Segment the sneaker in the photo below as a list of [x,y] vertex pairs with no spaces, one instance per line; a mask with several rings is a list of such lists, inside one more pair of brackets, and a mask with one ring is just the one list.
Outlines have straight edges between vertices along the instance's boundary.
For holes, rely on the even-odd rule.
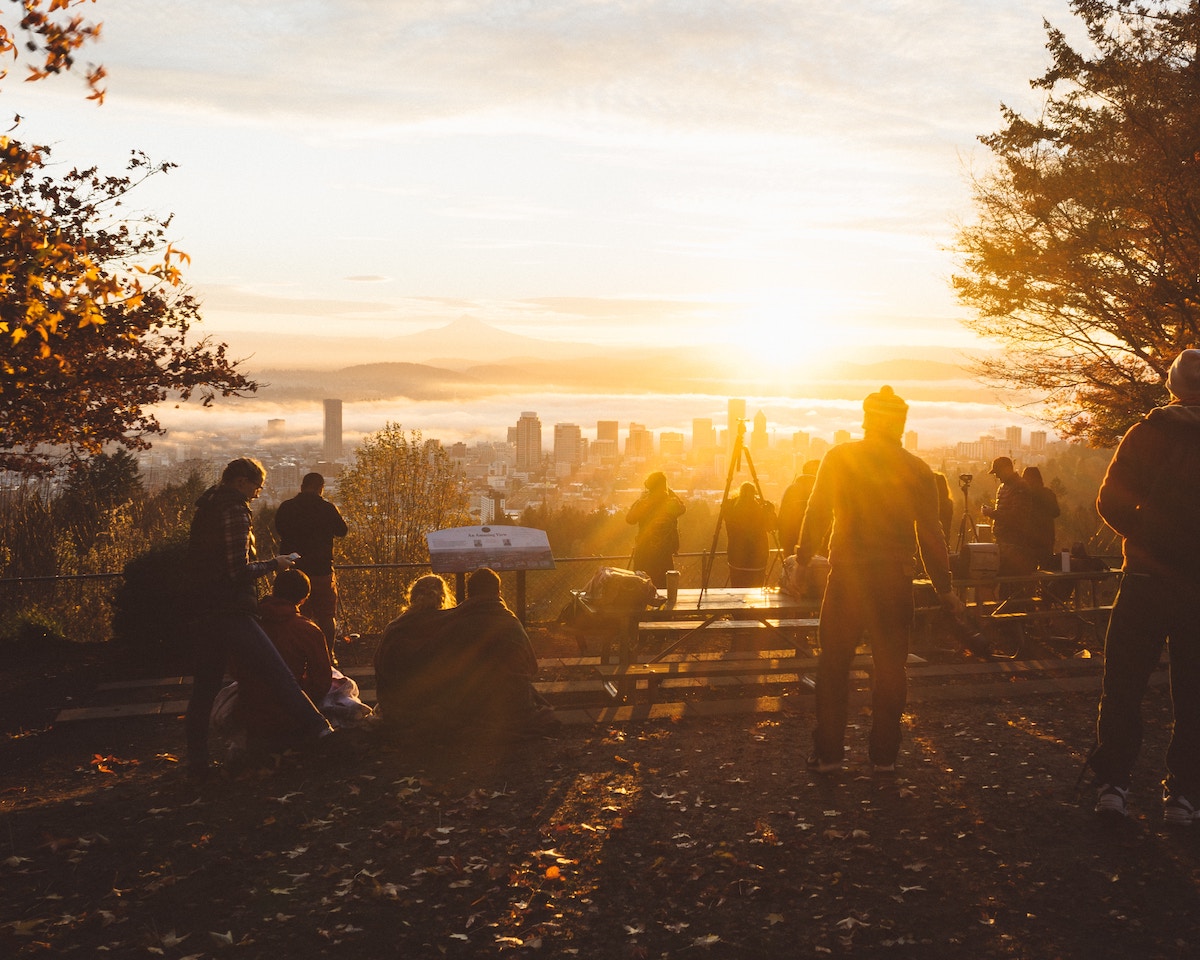
[[827,773],[840,771],[842,768],[842,761],[823,761],[815,752],[806,759],[806,766],[808,770],[820,773]]
[[1177,794],[1164,796],[1163,818],[1166,824],[1176,826],[1188,826],[1195,820],[1200,819],[1200,813],[1186,797]]
[[1098,788],[1095,812],[1100,815],[1127,817],[1127,799],[1128,789],[1109,784],[1103,784]]

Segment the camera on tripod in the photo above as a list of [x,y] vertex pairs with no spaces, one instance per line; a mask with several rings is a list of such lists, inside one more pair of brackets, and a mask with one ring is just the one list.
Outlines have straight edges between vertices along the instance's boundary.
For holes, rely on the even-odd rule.
[[963,474],[959,476],[959,484],[964,493],[968,490],[973,480],[973,475],[969,474]]

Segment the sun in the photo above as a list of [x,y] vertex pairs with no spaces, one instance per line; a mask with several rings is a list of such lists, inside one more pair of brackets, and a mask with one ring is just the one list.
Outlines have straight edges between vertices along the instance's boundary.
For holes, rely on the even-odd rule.
[[739,308],[737,324],[738,339],[748,358],[769,382],[819,376],[835,362],[852,353],[864,334],[863,328],[849,319],[846,302],[834,296],[822,296],[794,291],[757,298]]

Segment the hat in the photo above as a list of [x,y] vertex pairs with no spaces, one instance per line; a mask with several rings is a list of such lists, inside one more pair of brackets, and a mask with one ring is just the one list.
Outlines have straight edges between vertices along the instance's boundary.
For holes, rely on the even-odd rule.
[[868,415],[877,415],[895,417],[906,417],[908,410],[908,406],[903,399],[896,395],[892,387],[884,384],[879,391],[868,396],[863,403],[864,413]]
[[1169,370],[1167,380],[1167,388],[1175,398],[1187,401],[1200,401],[1200,349],[1186,349],[1177,356]]
[[992,475],[997,475],[1002,466],[1008,471],[1013,470],[1013,462],[1010,457],[1002,456],[994,459],[989,469],[988,473]]

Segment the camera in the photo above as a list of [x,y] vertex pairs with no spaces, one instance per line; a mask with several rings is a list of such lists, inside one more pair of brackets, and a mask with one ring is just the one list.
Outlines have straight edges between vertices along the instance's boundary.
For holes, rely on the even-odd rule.
[[963,474],[959,476],[960,487],[965,490],[969,487],[973,480],[973,475],[969,474]]

